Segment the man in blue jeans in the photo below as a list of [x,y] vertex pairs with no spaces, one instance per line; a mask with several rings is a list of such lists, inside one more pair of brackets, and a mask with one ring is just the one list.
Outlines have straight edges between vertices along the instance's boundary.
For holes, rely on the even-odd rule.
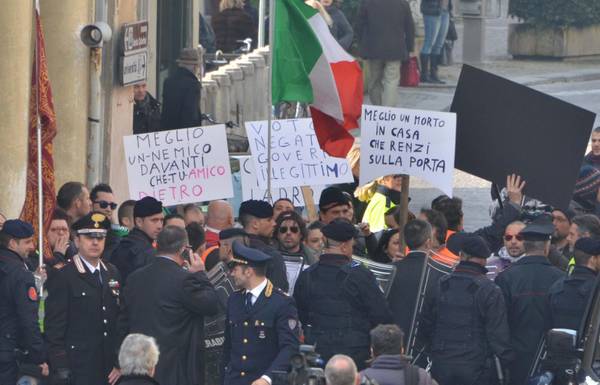
[[420,53],[421,69],[421,82],[427,83],[444,84],[446,83],[438,78],[438,66],[441,60],[441,53],[448,30],[452,5],[452,0],[421,0],[420,10],[423,15],[425,35],[424,42]]

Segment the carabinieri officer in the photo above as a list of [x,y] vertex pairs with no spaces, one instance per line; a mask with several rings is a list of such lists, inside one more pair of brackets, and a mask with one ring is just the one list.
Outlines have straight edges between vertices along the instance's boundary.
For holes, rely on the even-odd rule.
[[299,325],[295,300],[276,287],[265,277],[267,262],[272,258],[261,251],[247,247],[241,241],[234,241],[232,245],[233,258],[228,264],[231,270],[231,276],[240,290],[230,296],[228,302],[223,359],[223,385],[272,385],[273,371],[288,371],[291,355],[298,352],[299,344]]
[[104,249],[106,235],[110,227],[110,221],[101,213],[93,212],[80,219],[72,225],[79,254],[75,255],[70,263],[57,272],[56,277],[49,281],[46,308],[45,326],[53,384],[99,385],[114,384],[120,375],[116,368],[118,348],[116,334],[116,324],[119,307],[120,274],[112,264],[102,262],[100,258]]

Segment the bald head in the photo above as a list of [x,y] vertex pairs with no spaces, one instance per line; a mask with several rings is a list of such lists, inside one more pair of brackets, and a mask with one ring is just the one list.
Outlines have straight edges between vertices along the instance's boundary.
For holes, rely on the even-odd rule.
[[223,200],[217,200],[209,203],[207,211],[206,221],[206,225],[215,229],[221,230],[233,227],[233,210],[230,204]]
[[356,365],[351,358],[345,355],[339,354],[333,356],[328,362],[325,368],[325,374],[327,385],[355,385],[358,378],[358,373]]

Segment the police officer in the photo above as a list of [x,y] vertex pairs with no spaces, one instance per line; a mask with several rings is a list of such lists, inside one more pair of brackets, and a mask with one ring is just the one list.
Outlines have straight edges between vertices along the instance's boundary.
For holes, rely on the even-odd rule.
[[18,377],[18,361],[39,365],[41,374],[47,375],[48,367],[44,362],[45,358],[44,346],[38,322],[38,295],[33,274],[26,269],[25,261],[30,252],[34,250],[33,236],[35,231],[30,224],[19,220],[7,220],[0,233],[0,384],[16,384]]
[[325,248],[317,263],[312,265],[301,273],[295,286],[294,293],[300,317],[305,333],[305,339],[308,344],[316,344],[316,350],[326,362],[335,354],[346,354],[353,358],[359,370],[365,368],[365,362],[370,356],[369,348],[370,344],[369,331],[379,324],[393,323],[393,321],[383,294],[372,273],[365,267],[351,259],[354,239],[358,234],[355,228],[347,219],[335,219],[321,229],[325,239]]
[[45,328],[53,381],[58,384],[99,385],[114,384],[120,375],[116,368],[118,347],[117,343],[116,324],[119,308],[120,275],[114,265],[100,261],[107,233],[110,229],[110,222],[105,215],[94,211],[80,219],[72,225],[76,245],[79,251],[67,265],[56,273],[55,277],[48,284],[48,297],[46,301]]
[[284,259],[279,251],[270,245],[275,227],[275,222],[273,216],[273,208],[269,202],[257,200],[246,200],[240,205],[239,214],[239,219],[249,239],[249,245],[253,248],[257,249],[272,257],[267,266],[267,278],[277,287],[286,292],[290,291]]
[[271,385],[273,381],[273,371],[287,371],[293,354],[298,353],[299,341],[299,325],[296,307],[293,299],[272,284],[266,277],[266,266],[271,257],[261,251],[247,247],[242,242],[235,240],[232,245],[233,257],[228,264],[231,270],[230,274],[239,290],[231,295],[228,300],[223,359],[223,385]]
[[495,282],[501,289],[506,302],[508,319],[511,337],[511,346],[515,354],[515,359],[510,366],[511,385],[522,385],[526,383],[528,375],[533,364],[543,335],[548,326],[548,322],[550,315],[550,309],[547,299],[550,287],[559,279],[563,277],[564,273],[550,263],[547,257],[550,249],[550,238],[554,230],[551,219],[548,215],[541,215],[529,224],[519,233],[523,238],[524,256],[517,261],[513,263],[496,277]]
[[154,198],[147,196],[135,202],[133,214],[134,218],[135,226],[124,239],[122,239],[118,246],[113,252],[109,261],[117,267],[121,275],[124,285],[129,274],[153,261],[156,255],[156,251],[153,245],[158,235],[163,227],[163,221],[164,217],[162,203]]
[[497,356],[505,368],[514,358],[511,350],[505,303],[501,290],[490,280],[486,277],[487,270],[484,263],[491,253],[485,241],[478,234],[458,233],[452,236],[457,244],[461,260],[452,273],[440,279],[432,295],[427,297],[424,308],[418,335],[424,344],[433,363],[431,370],[432,375],[440,385],[484,385],[492,383],[492,376],[496,373],[493,355]]
[[549,293],[549,299],[552,315],[550,324],[552,328],[562,328],[578,330],[600,268],[600,240],[589,238],[580,238],[575,242],[573,254],[575,261],[575,265],[570,276],[563,277],[553,284]]

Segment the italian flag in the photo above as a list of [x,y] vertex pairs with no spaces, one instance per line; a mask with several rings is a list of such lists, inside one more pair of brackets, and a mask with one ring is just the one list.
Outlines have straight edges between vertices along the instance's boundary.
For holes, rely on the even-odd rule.
[[363,97],[363,85],[362,74],[359,64],[337,42],[330,32],[325,21],[318,11],[298,0],[275,0],[276,4],[275,17],[272,78],[272,99],[274,104],[284,101],[296,101],[310,104],[311,113],[317,137],[321,147],[328,154],[335,157],[345,157],[354,142],[354,138],[348,131],[358,127]]

